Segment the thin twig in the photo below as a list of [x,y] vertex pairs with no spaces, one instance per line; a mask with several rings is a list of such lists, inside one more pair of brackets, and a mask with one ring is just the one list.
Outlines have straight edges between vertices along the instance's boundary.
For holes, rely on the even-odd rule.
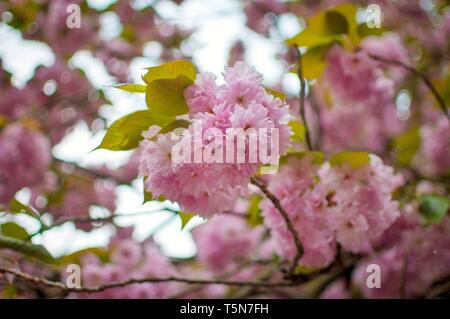
[[125,214],[113,214],[109,216],[103,217],[94,218],[87,216],[82,216],[64,219],[48,226],[44,229],[45,231],[50,229],[56,227],[60,226],[67,222],[82,223],[94,223],[98,222],[111,221],[112,219],[124,217],[133,217],[151,214],[166,211],[174,213],[178,213],[178,211],[167,208],[158,209],[149,211],[137,212]]
[[161,212],[166,211],[171,212],[177,214],[178,211],[167,208],[158,209],[149,211],[138,212],[125,214],[113,214],[108,216],[95,218],[88,216],[78,216],[64,219],[49,225],[42,224],[42,226],[39,230],[34,233],[29,235],[29,239],[30,239],[44,232],[63,225],[68,222],[79,223],[90,223],[111,222],[114,218],[129,217],[134,217],[139,216]]
[[448,119],[450,119],[449,111],[446,105],[444,100],[432,83],[430,79],[423,73],[412,66],[400,61],[393,59],[385,58],[377,55],[369,54],[368,56],[373,59],[384,63],[396,65],[401,67],[407,70],[422,80],[427,87],[434,96],[438,103],[441,109]]
[[313,89],[314,88],[310,87],[309,101],[312,108],[316,114],[317,118],[317,128],[315,138],[315,149],[320,150],[322,145],[322,138],[323,126],[321,120],[321,110],[313,93]]
[[[187,297],[190,294],[197,292],[203,288],[203,285],[193,285],[189,287],[189,288],[172,295],[167,299],[178,299]],[[231,271],[228,271],[216,277],[220,280],[224,280],[228,279],[243,269],[248,266],[251,266],[251,264],[248,260],[247,262],[241,264]]]
[[302,56],[300,50],[301,49],[297,49],[298,53],[298,73],[297,73],[300,83],[299,101],[300,109],[300,113],[305,129],[305,139],[309,150],[313,150],[313,146],[311,140],[310,133],[308,125],[306,118],[305,110],[305,106],[306,82],[303,76],[302,65]]
[[272,203],[274,206],[280,213],[284,220],[289,231],[293,237],[294,241],[297,251],[292,263],[288,271],[288,276],[291,277],[293,276],[299,260],[303,256],[304,252],[303,246],[286,210],[282,206],[278,198],[270,192],[265,184],[253,176],[251,179],[251,183],[258,187]]
[[335,270],[332,269],[329,274],[324,274],[325,278],[315,289],[312,293],[311,296],[313,298],[319,298],[322,293],[332,284],[343,275],[349,273],[353,270],[354,266],[354,263],[352,263],[347,266],[339,266],[334,269]]
[[298,285],[300,283],[290,282],[269,282],[247,281],[232,281],[216,279],[208,280],[172,277],[162,278],[136,278],[90,287],[76,287],[72,288],[67,286],[60,282],[51,281],[45,278],[33,276],[18,270],[4,268],[0,268],[0,273],[11,274],[16,276],[25,281],[39,285],[44,285],[48,287],[58,288],[65,292],[84,293],[95,293],[102,292],[109,289],[123,287],[135,284],[152,283],[177,282],[191,284],[212,285],[219,284],[233,286],[271,287],[286,287]]
[[399,290],[400,296],[402,299],[406,298],[406,290],[407,276],[409,261],[408,255],[407,252],[404,256],[403,264],[401,272],[400,282],[400,286]]
[[450,281],[448,277],[447,280],[445,280],[436,284],[434,284],[425,296],[425,298],[441,298],[445,296],[446,295],[450,294]]
[[90,177],[94,178],[107,179],[113,180],[119,184],[129,184],[129,182],[117,176],[103,172],[100,169],[96,168],[90,168],[84,167],[75,162],[61,160],[54,157],[53,160],[58,163],[62,165],[67,165],[72,166],[78,171],[84,173]]

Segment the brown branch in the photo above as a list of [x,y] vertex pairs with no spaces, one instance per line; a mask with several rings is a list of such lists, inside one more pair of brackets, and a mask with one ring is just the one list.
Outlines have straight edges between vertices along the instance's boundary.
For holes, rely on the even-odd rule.
[[[189,294],[197,292],[203,288],[203,285],[196,284],[198,285],[193,285],[189,287],[189,288],[171,295],[168,299],[181,299],[187,297]],[[252,264],[248,261],[239,265],[234,269],[217,276],[218,281],[219,280],[226,280],[240,271],[246,267],[251,265]]]
[[310,93],[309,98],[310,104],[312,108],[316,114],[317,118],[317,125],[315,149],[320,150],[322,145],[322,138],[323,126],[321,122],[321,110],[313,93],[313,89],[314,88],[310,87]]
[[298,50],[297,48],[298,56],[298,70],[297,75],[299,79],[300,83],[299,102],[300,109],[300,113],[303,123],[305,127],[305,139],[309,150],[313,150],[308,124],[306,119],[305,108],[305,98],[306,82],[303,76],[302,65],[302,55],[299,48]]
[[343,275],[351,273],[351,272],[354,268],[354,264],[358,259],[353,260],[349,265],[338,265],[337,267],[331,268],[330,267],[330,272],[323,275],[325,277],[314,290],[311,294],[312,299],[313,298],[319,298],[322,293],[332,284]]
[[57,163],[64,165],[73,166],[74,169],[78,171],[88,176],[86,177],[105,179],[109,179],[114,181],[119,184],[129,184],[129,181],[124,180],[118,177],[111,174],[106,173],[97,168],[89,168],[81,166],[78,163],[69,161],[62,160],[57,158],[53,157],[53,160]]
[[412,66],[400,61],[379,56],[371,54],[367,55],[374,60],[389,64],[396,65],[401,67],[407,70],[422,80],[427,87],[434,96],[438,103],[441,109],[448,119],[450,119],[450,115],[447,107],[442,97],[434,86],[429,78],[423,73]]
[[441,298],[446,295],[450,294],[450,278],[447,278],[447,279],[443,281],[433,285],[430,290],[426,293],[425,298],[429,299],[434,298]]
[[409,263],[409,258],[407,252],[404,256],[403,260],[403,264],[401,272],[400,282],[399,293],[401,298],[404,299],[406,298],[406,293],[407,275]]
[[50,225],[43,225],[43,227],[28,237],[32,238],[37,235],[56,227],[58,227],[68,222],[79,223],[90,223],[111,222],[115,218],[140,216],[150,214],[166,211],[178,214],[178,211],[167,208],[163,208],[149,211],[138,212],[126,214],[113,214],[108,216],[102,217],[93,218],[89,216],[78,216],[70,218],[66,218]]
[[286,210],[282,206],[278,198],[270,192],[265,184],[253,176],[251,179],[251,183],[258,187],[272,203],[274,206],[280,213],[284,220],[289,231],[293,237],[294,241],[297,251],[292,263],[288,271],[288,278],[293,276],[299,260],[303,256],[304,252],[303,246]]
[[209,285],[218,284],[233,286],[267,287],[286,287],[298,285],[300,283],[288,282],[269,282],[247,281],[232,281],[216,279],[210,280],[196,279],[172,277],[162,278],[136,278],[89,287],[70,288],[60,282],[51,281],[45,278],[33,276],[18,270],[4,268],[0,268],[0,273],[11,274],[25,281],[38,285],[44,285],[48,287],[58,288],[67,293],[73,292],[76,293],[95,293],[102,292],[109,289],[123,287],[135,284],[152,283],[175,282],[191,284]]

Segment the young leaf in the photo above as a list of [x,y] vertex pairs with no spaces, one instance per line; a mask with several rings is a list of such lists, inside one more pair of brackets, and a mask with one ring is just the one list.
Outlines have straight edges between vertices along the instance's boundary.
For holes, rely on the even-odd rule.
[[192,122],[190,122],[186,120],[176,120],[163,127],[159,133],[163,134],[166,133],[170,132],[178,128],[188,128],[191,123]]
[[307,20],[307,27],[297,35],[287,40],[287,44],[302,47],[311,48],[330,44],[334,42],[340,42],[344,41],[343,36],[347,34],[353,35],[356,34],[356,7],[351,4],[342,4],[328,10],[321,12]]
[[97,247],[92,247],[90,248],[82,249],[82,250],[75,252],[57,259],[57,263],[61,265],[72,264],[80,264],[83,256],[90,254],[97,256],[101,261],[105,263],[109,262],[109,257],[110,252],[108,249]]
[[319,46],[309,49],[302,57],[302,66],[303,76],[307,79],[315,79],[319,77],[323,72],[325,68],[326,64],[326,59],[328,51],[331,45],[329,44],[327,45]]
[[305,141],[305,137],[306,131],[304,124],[298,121],[297,121],[294,120],[289,122],[289,127],[290,125],[292,132],[293,130],[293,134],[291,137],[292,140],[298,142],[303,142]]
[[144,185],[143,189],[144,189],[143,193],[144,201],[143,199],[143,204],[147,203],[147,202],[156,200],[161,202],[166,200],[166,198],[165,197],[161,195],[156,198],[155,198],[153,194],[145,189],[145,177],[144,180]]
[[196,75],[196,70],[194,65],[188,60],[182,59],[168,62],[159,66],[148,68],[148,72],[143,76],[143,80],[148,84],[154,81],[164,79],[175,79],[179,76],[182,75],[193,81],[191,82],[195,81]]
[[308,275],[316,272],[320,270],[321,270],[321,268],[309,267],[304,266],[300,265],[299,265],[295,268],[294,273],[296,275]]
[[147,88],[146,85],[138,84],[121,84],[116,86],[115,87],[115,88],[129,92],[136,93],[145,93]]
[[155,80],[148,84],[146,95],[146,101],[147,105],[152,112],[164,116],[175,116],[185,114],[189,110],[184,97],[184,90],[194,82],[191,79],[184,75],[180,75],[174,79],[161,79]]
[[188,223],[195,215],[195,214],[179,211],[178,214],[181,220],[181,230],[183,230]]
[[396,161],[399,165],[404,166],[408,166],[419,149],[420,148],[421,140],[420,136],[419,127],[415,126],[408,130],[404,133],[398,136],[393,139],[393,147]]
[[336,6],[329,11],[334,12],[336,12],[340,14],[346,20],[347,24],[347,29],[345,33],[349,34],[352,37],[356,36],[358,27],[356,20],[357,7],[353,4],[349,3],[343,3]]
[[259,203],[261,202],[261,197],[255,195],[251,198],[248,212],[247,223],[252,226],[254,227],[259,225],[263,223],[263,220],[261,215],[261,211],[259,207]]
[[440,224],[448,211],[450,206],[450,200],[446,197],[435,195],[422,195],[418,197],[419,206],[419,210],[429,224]]
[[54,260],[50,253],[46,250],[44,246],[40,245],[36,245],[29,242],[1,235],[0,236],[0,248],[4,248],[13,250],[39,259],[45,262],[53,262]]
[[2,287],[2,291],[0,297],[0,299],[18,299],[19,297],[16,286],[12,284],[7,284]]
[[358,35],[360,38],[364,38],[370,36],[380,36],[387,31],[387,29],[382,27],[378,28],[369,28],[367,24],[366,23],[362,23],[357,26],[358,30]]
[[11,222],[3,223],[0,227],[0,231],[1,235],[21,240],[25,240],[29,238],[29,235],[27,231],[22,227],[15,223]]
[[0,116],[0,128],[1,128],[6,125],[8,121],[7,118],[1,115]]
[[35,218],[40,214],[32,208],[22,203],[16,199],[12,199],[9,204],[9,208],[6,210],[9,211],[11,213],[23,213]]
[[358,168],[363,166],[369,163],[370,162],[370,158],[368,153],[366,152],[359,152],[346,151],[342,152],[336,153],[332,155],[329,161],[332,167],[337,166],[341,166],[347,164],[354,168]]
[[349,29],[349,27],[348,23],[346,19],[343,15],[336,11],[331,10],[333,11],[329,11],[325,12],[325,23],[326,29],[328,34],[332,35],[336,35],[348,33]]
[[172,119],[163,118],[153,114],[147,110],[143,110],[132,113],[121,118],[113,123],[108,130],[99,147],[97,147],[116,151],[123,150],[129,150],[137,147],[143,138],[141,134],[151,126],[154,125],[163,126],[168,124]]
[[280,100],[285,100],[286,98],[286,94],[277,90],[271,88],[267,88],[267,87],[265,88],[267,92],[277,98],[282,99]]

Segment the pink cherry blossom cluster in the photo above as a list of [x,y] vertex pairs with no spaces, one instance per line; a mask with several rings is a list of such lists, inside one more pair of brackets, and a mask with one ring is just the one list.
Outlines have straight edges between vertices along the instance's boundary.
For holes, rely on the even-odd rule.
[[[239,128],[244,130],[264,128],[268,130],[278,129],[279,139],[279,153],[284,154],[287,150],[291,133],[288,123],[289,117],[288,107],[280,99],[275,98],[266,91],[262,85],[262,76],[253,68],[242,62],[238,62],[232,67],[226,67],[224,74],[225,85],[217,85],[215,76],[210,73],[199,74],[194,84],[185,90],[185,95],[189,110],[189,119],[193,122],[187,130],[195,137],[195,123],[201,123],[203,133],[213,128],[217,134],[225,140],[227,129],[235,129]],[[207,216],[231,209],[239,194],[246,190],[250,181],[250,177],[256,173],[261,162],[252,163],[247,160],[243,163],[222,161],[218,163],[175,163],[171,157],[171,151],[176,142],[171,138],[172,133],[158,134],[156,139],[145,139],[141,145],[141,156],[140,175],[145,177],[145,188],[155,196],[161,196],[179,203],[183,209]],[[199,149],[205,150],[214,140],[202,133]],[[245,139],[246,151],[246,159],[248,158],[249,140],[247,135]],[[237,150],[237,140],[233,140],[232,144]],[[192,153],[196,150],[194,146]]]
[[225,215],[216,215],[209,220],[206,224],[196,227],[193,231],[194,238],[198,247],[198,258],[200,262],[208,267],[211,271],[219,273],[227,271],[234,266],[239,259],[242,261],[250,259],[248,258],[255,250],[261,241],[264,230],[262,227],[251,228],[244,218],[244,216]]
[[49,166],[51,158],[50,151],[50,144],[47,138],[37,130],[20,124],[12,124],[0,131],[0,148],[1,152],[0,161],[0,203],[6,204],[14,197],[15,193],[24,187],[37,185],[42,179]]
[[426,175],[430,176],[445,175],[450,173],[450,121],[442,115],[441,117],[434,122],[423,125],[420,131],[421,139],[421,147],[415,159],[416,165],[420,171]]
[[[80,265],[82,273],[82,282],[85,287],[93,287],[107,283],[120,282],[128,279],[151,278],[166,278],[175,274],[175,270],[166,256],[162,255],[157,247],[154,243],[149,243],[141,245],[130,239],[118,239],[111,242],[111,254],[108,262],[101,261],[96,255],[90,254],[84,256]],[[94,294],[72,294],[71,298],[122,298],[131,299],[166,298],[173,294],[177,284],[170,283],[156,283],[128,285],[123,287],[110,289]]]
[[99,14],[93,10],[89,10],[89,14],[83,14],[80,28],[68,28],[67,21],[70,13],[67,9],[69,5],[74,4],[79,6],[84,2],[81,0],[66,0],[56,1],[46,0],[41,2],[37,5],[43,5],[45,9],[38,12],[33,21],[28,27],[27,32],[24,32],[24,37],[28,39],[38,40],[42,40],[49,44],[55,53],[62,56],[67,55],[71,55],[76,51],[99,41],[100,40],[97,33],[100,26]]
[[[387,232],[382,245],[388,247],[377,254],[365,258],[359,265],[353,274],[353,280],[366,298],[398,298],[403,296],[409,298],[423,297],[425,293],[432,283],[450,276],[450,239],[448,235],[450,231],[450,220],[447,216],[441,224],[424,226],[422,221],[415,209],[409,205],[405,209],[401,216]],[[368,273],[366,269],[369,264],[379,264],[382,275],[379,289],[369,289],[366,284]]]
[[[401,132],[404,127],[403,121],[396,116],[395,95],[396,82],[404,78],[404,71],[393,68],[388,69],[368,56],[367,52],[371,54],[376,54],[386,58],[404,56],[404,50],[394,37],[386,36],[381,39],[369,39],[361,45],[367,47],[367,51],[347,52],[340,46],[334,46],[328,54],[327,66],[322,80],[315,88],[315,96],[321,109],[323,109],[321,120],[323,131],[324,148],[328,150],[359,149],[380,150],[384,149],[389,138]],[[387,52],[380,49],[384,45],[395,48],[394,52]]]
[[105,99],[93,86],[80,70],[76,69],[70,67],[62,61],[58,61],[49,68],[41,68],[36,72],[35,81],[26,86],[37,86],[41,95],[44,93],[46,84],[52,82],[56,84],[56,89],[55,93],[49,96],[45,96],[45,105],[48,105],[48,109],[42,111],[35,116],[47,127],[49,127],[49,134],[55,144],[61,141],[71,127],[79,121],[84,120],[90,126],[98,116],[97,111],[99,107],[107,103]]
[[[283,206],[287,211],[303,245],[305,251],[303,256],[300,260],[300,264],[310,267],[323,267],[328,265],[335,259],[337,244],[347,251],[355,253],[367,253],[372,251],[384,233],[399,216],[398,204],[392,197],[392,192],[403,183],[401,176],[395,175],[392,168],[383,164],[380,158],[370,155],[370,163],[358,168],[347,165],[339,166],[332,166],[328,163],[321,165],[315,164],[312,156],[306,155],[302,158],[291,157],[278,174],[270,179],[268,184],[269,190],[279,198]],[[270,201],[265,200],[262,204],[265,225],[269,228],[278,245],[279,254],[289,259],[293,259],[297,250],[292,235],[288,230],[286,223]]]
[[12,121],[31,118],[45,128],[47,134],[50,138],[52,145],[60,142],[70,128],[80,120],[85,120],[89,125],[98,117],[97,109],[106,102],[80,70],[69,67],[64,61],[58,60],[50,67],[38,66],[33,80],[27,83],[24,88],[18,88],[10,85],[10,78],[7,72],[0,73],[0,87],[3,95],[0,101],[0,116]]
[[[98,179],[93,182],[91,181],[77,181],[66,179],[64,186],[64,192],[61,196],[60,200],[50,204],[47,208],[52,212],[52,216],[55,222],[69,218],[78,217],[88,217],[90,210],[93,206],[99,206],[107,209],[110,213],[114,212],[116,207],[115,202],[115,183],[109,180]],[[87,231],[94,229],[92,223],[75,222],[75,227]],[[53,194],[58,194],[56,189]]]
[[[267,34],[271,25],[275,21],[270,21],[275,19],[274,15],[280,14],[286,11],[287,5],[279,0],[250,0],[247,4],[244,10],[247,20],[247,26],[251,29],[259,33]],[[272,16],[268,15],[272,13]]]

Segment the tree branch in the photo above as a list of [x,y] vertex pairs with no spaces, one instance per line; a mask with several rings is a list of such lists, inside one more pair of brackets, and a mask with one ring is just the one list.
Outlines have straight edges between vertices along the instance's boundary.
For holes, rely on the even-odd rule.
[[308,125],[306,118],[305,109],[305,99],[306,83],[302,72],[302,55],[299,48],[298,50],[297,48],[298,56],[298,70],[297,75],[299,79],[300,83],[299,102],[300,110],[300,114],[305,127],[305,139],[309,150],[313,150],[313,146],[311,140],[310,133]]
[[427,87],[434,96],[438,103],[441,109],[448,119],[450,119],[450,115],[447,107],[442,97],[434,86],[431,81],[426,75],[415,68],[403,62],[396,60],[382,57],[377,55],[369,54],[368,56],[374,60],[389,64],[396,65],[401,67],[407,70],[422,80]]
[[403,264],[401,272],[400,282],[399,293],[401,298],[404,299],[406,298],[406,293],[407,275],[409,263],[409,258],[407,253],[405,253],[403,260]]
[[236,286],[267,287],[286,287],[298,285],[301,283],[289,282],[269,282],[247,281],[232,281],[217,279],[208,280],[172,277],[162,278],[136,278],[90,287],[70,288],[60,282],[51,281],[45,278],[33,276],[18,270],[4,268],[0,268],[0,273],[13,275],[25,281],[38,285],[44,285],[48,287],[57,288],[67,293],[73,292],[76,293],[95,293],[102,292],[109,289],[123,287],[134,284],[152,283],[175,282],[191,284],[210,285],[221,284],[223,285]]
[[292,234],[296,248],[297,248],[297,252],[290,267],[288,271],[288,278],[293,276],[299,260],[303,256],[304,252],[303,246],[286,210],[282,206],[278,198],[270,192],[265,184],[253,176],[251,179],[251,183],[258,187],[272,203],[277,210],[279,211],[283,218],[290,233]]
[[115,218],[126,217],[132,217],[139,216],[156,213],[166,211],[174,213],[178,213],[178,211],[167,208],[161,208],[161,209],[125,214],[113,214],[109,216],[103,217],[93,218],[89,216],[80,216],[71,218],[67,218],[45,227],[42,231],[46,231],[52,228],[60,226],[68,222],[89,223],[104,222],[108,222]]

